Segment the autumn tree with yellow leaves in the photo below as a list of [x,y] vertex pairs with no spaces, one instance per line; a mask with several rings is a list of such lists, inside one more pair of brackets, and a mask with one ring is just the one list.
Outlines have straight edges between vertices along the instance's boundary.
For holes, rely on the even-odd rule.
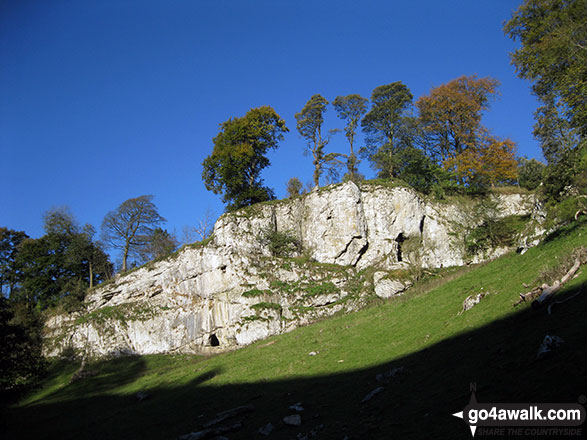
[[517,179],[517,162],[515,158],[515,143],[509,139],[500,140],[491,136],[487,136],[478,144],[467,148],[460,154],[446,161],[447,167],[452,168],[456,174],[464,184],[470,187],[484,187],[489,186],[494,187],[500,184],[509,184]]
[[514,180],[516,175],[515,144],[509,139],[499,140],[490,134],[481,122],[483,112],[489,108],[490,99],[497,94],[498,81],[492,78],[479,78],[474,75],[460,77],[431,90],[430,94],[420,97],[415,104],[419,112],[419,124],[422,131],[424,147],[427,153],[447,171],[452,172],[460,184],[477,187],[497,184]]

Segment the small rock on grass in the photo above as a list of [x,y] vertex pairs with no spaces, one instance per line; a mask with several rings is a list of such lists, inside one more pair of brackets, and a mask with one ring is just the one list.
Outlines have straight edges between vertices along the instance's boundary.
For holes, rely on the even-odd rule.
[[377,394],[384,390],[384,387],[380,387],[382,386],[376,388],[369,393],[363,398],[362,403],[364,403],[370,400]]
[[272,432],[274,428],[272,424],[272,423],[269,422],[258,430],[260,434],[267,436]]
[[289,426],[301,426],[302,422],[301,420],[301,416],[298,414],[293,414],[295,415],[290,415],[283,418],[283,423]]
[[295,411],[300,412],[304,411],[304,408],[302,406],[302,402],[297,402],[299,403],[294,404],[289,407],[290,410],[294,410]]

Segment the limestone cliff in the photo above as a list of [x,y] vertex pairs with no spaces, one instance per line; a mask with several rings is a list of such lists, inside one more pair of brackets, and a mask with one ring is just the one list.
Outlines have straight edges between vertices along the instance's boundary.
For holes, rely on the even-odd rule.
[[[85,301],[85,312],[53,316],[46,324],[46,354],[56,355],[66,348],[71,347],[99,355],[126,353],[205,352],[235,348],[310,322],[319,317],[357,309],[376,295],[385,298],[402,293],[411,282],[415,269],[445,267],[477,262],[500,255],[514,247],[525,248],[540,236],[543,216],[540,206],[533,195],[501,194],[478,200],[436,201],[422,196],[410,188],[366,183],[359,188],[353,182],[318,189],[297,198],[260,204],[221,216],[215,225],[212,237],[205,243],[188,245],[166,260],[150,263],[92,291]],[[525,225],[506,247],[484,249],[483,253],[472,254],[465,244],[465,238],[485,221],[514,216],[525,219]],[[265,236],[276,230],[299,244],[286,259],[272,255]]]

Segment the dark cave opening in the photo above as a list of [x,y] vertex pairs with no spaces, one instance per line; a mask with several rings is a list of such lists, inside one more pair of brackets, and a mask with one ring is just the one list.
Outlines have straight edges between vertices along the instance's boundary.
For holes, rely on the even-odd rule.
[[215,334],[211,334],[209,338],[210,345],[213,347],[216,347],[220,345],[220,343],[216,335]]

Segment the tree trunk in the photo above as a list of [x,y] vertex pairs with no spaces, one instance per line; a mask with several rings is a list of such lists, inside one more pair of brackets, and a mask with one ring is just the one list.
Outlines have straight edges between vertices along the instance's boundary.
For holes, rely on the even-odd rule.
[[126,272],[127,268],[127,260],[129,249],[129,247],[128,242],[125,246],[124,251],[122,265],[122,272]]
[[89,263],[89,285],[90,289],[93,288],[93,267],[91,261]]

